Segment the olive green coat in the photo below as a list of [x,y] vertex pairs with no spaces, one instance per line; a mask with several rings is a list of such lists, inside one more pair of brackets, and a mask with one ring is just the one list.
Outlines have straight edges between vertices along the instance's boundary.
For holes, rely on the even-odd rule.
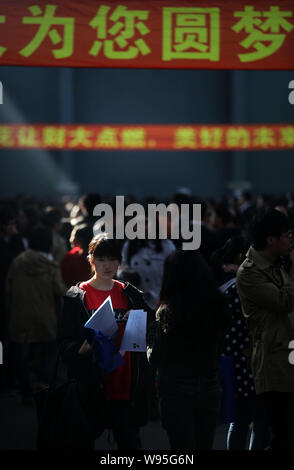
[[294,337],[293,333],[294,317],[294,268],[293,264],[289,275],[282,266],[280,277],[272,264],[251,246],[245,260],[239,268],[237,275],[237,287],[241,302],[242,310],[249,328],[251,344],[250,359],[257,395],[269,391],[294,392],[294,365],[289,364],[289,343]]
[[23,343],[50,341],[56,340],[59,311],[58,306],[63,294],[67,291],[62,281],[60,270],[56,262],[51,261],[39,252],[34,250],[28,249],[16,257],[12,263],[7,276],[6,289],[7,309],[9,316],[9,336],[11,341]]

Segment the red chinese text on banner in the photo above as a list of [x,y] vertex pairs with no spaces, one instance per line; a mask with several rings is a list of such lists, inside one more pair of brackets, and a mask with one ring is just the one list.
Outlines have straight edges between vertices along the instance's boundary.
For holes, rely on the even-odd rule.
[[30,124],[24,125],[1,124],[0,129],[0,148],[13,149],[31,149],[44,148],[48,149],[93,150],[168,150],[180,151],[215,150],[221,151],[236,150],[285,150],[294,149],[294,125],[289,124],[277,125],[264,124],[236,125],[121,125],[34,125]]
[[204,69],[294,69],[294,4],[292,0],[282,0],[270,2],[262,0],[247,1],[243,0],[235,1],[219,0],[215,1],[173,0],[149,0],[145,2],[138,0],[115,1],[79,0],[59,0],[52,2],[41,0],[0,0],[0,65],[91,67]]

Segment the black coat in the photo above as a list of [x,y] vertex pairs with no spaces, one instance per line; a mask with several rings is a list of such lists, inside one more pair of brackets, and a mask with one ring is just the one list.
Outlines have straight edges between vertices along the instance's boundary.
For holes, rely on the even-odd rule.
[[[103,380],[100,375],[97,365],[94,359],[94,355],[82,355],[77,354],[85,339],[84,330],[84,326],[90,315],[85,306],[84,298],[86,293],[78,285],[70,288],[65,295],[63,299],[63,305],[61,317],[59,325],[57,338],[62,359],[67,368],[69,378],[78,380],[84,386],[93,388],[99,386]],[[152,369],[148,363],[147,358],[145,353],[136,352],[131,354],[131,400],[135,405],[137,421],[139,425],[145,425],[148,419],[148,398],[153,385],[152,380]],[[154,313],[145,302],[143,292],[139,290],[128,282],[124,282],[125,286],[123,293],[127,296],[128,302],[128,309],[144,309],[147,313],[147,326],[154,320]]]

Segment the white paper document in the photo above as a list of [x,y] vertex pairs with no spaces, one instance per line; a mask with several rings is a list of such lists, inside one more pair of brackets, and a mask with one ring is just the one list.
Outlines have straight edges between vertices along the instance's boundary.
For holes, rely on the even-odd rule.
[[90,328],[101,332],[109,337],[111,337],[116,333],[118,329],[115,319],[112,304],[110,295],[107,298],[84,325],[86,328]]
[[[143,310],[130,310],[124,333],[122,338],[121,345],[119,349],[122,352],[129,351],[142,352],[146,352],[146,335],[147,313]],[[110,338],[117,332],[118,328],[115,318],[110,295],[93,314],[89,320],[85,323],[84,327],[93,329],[101,332]]]
[[131,310],[128,319],[125,330],[120,347],[120,351],[125,351],[146,352],[146,333],[147,313],[143,310]]

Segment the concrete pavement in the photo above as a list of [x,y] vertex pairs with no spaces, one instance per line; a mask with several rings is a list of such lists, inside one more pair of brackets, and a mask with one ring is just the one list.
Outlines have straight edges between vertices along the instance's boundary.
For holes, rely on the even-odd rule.
[[[14,396],[0,397],[0,450],[36,450],[37,418],[34,406],[26,405],[22,405],[19,394]],[[169,450],[169,446],[167,436],[159,421],[154,421],[141,428],[141,435],[143,450]],[[96,441],[95,446],[96,450],[113,450],[117,448],[109,431],[105,431],[101,437]],[[217,428],[214,445],[214,450],[225,450],[226,446],[226,439],[227,425],[222,425]]]

